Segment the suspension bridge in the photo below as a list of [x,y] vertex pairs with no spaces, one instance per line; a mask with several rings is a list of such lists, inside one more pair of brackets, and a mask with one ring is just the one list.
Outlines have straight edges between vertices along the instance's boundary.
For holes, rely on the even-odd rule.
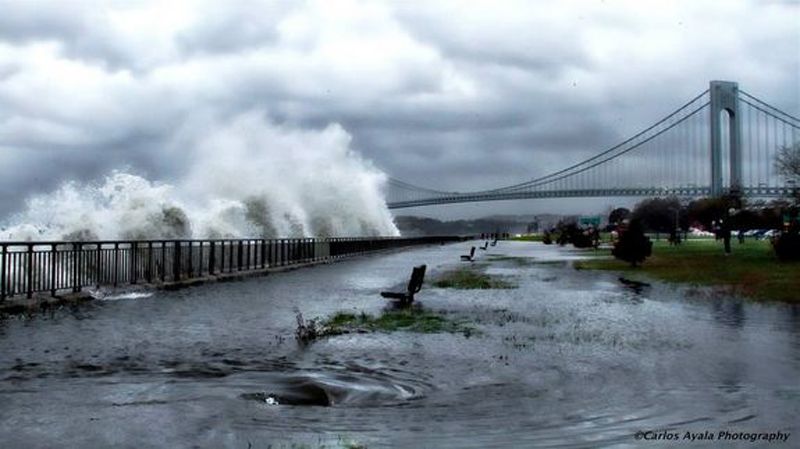
[[387,205],[391,209],[441,204],[519,199],[575,197],[670,196],[689,197],[716,196],[732,192],[751,197],[777,197],[792,193],[799,186],[777,173],[774,161],[779,148],[800,143],[800,119],[781,110],[740,89],[735,81],[710,81],[710,87],[652,125],[620,143],[580,162],[532,180],[488,190],[464,192],[448,192],[419,186],[393,178],[388,182]]

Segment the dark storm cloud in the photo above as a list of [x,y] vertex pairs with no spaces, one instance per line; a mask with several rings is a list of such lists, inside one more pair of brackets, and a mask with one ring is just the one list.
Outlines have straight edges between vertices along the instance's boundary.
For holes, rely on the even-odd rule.
[[[558,76],[565,70],[571,68],[588,68],[590,64],[589,56],[581,45],[581,20],[568,17],[556,17],[547,13],[531,15],[514,13],[513,9],[495,8],[485,4],[471,10],[453,2],[444,2],[439,5],[434,4],[428,8],[418,8],[412,4],[406,4],[398,9],[398,17],[414,37],[439,49],[447,58],[482,67],[494,65],[508,66],[529,72],[536,72],[548,76]],[[460,20],[443,20],[443,17],[460,17]],[[516,4],[520,8],[526,5]]]
[[265,2],[57,2],[0,1],[0,216],[17,209],[28,194],[50,190],[64,179],[93,180],[115,168],[128,167],[151,178],[167,180],[181,173],[195,135],[205,127],[253,111],[281,127],[320,130],[339,122],[352,137],[351,146],[392,176],[434,188],[463,191],[512,184],[548,173],[607,148],[672,111],[683,102],[706,88],[710,79],[737,79],[744,89],[794,113],[800,109],[798,3],[693,1],[649,3],[631,1],[541,2],[517,1],[367,2],[351,1]]
[[11,42],[25,42],[34,40],[49,39],[64,40],[77,33],[84,28],[84,17],[81,5],[77,4],[73,14],[66,16],[62,15],[63,11],[55,8],[49,8],[40,2],[28,1],[0,1],[0,8],[3,12],[0,16],[0,34],[3,40]]
[[260,4],[253,2],[226,2],[215,5],[205,5],[210,7],[196,23],[177,34],[176,39],[182,51],[191,54],[221,54],[256,49],[274,41],[279,37],[276,28],[285,17],[298,7],[300,3],[288,2],[267,2]]

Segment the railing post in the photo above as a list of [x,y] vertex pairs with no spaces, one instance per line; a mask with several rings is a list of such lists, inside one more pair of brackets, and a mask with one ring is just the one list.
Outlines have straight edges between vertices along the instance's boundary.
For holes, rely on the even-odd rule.
[[210,242],[209,265],[209,275],[214,275],[215,267],[215,243],[212,239]]
[[161,281],[162,283],[166,281],[166,241],[161,241],[161,256],[160,271]]
[[203,273],[203,243],[205,243],[201,240],[199,241],[198,256],[198,277],[202,277]]
[[73,287],[73,292],[80,292],[82,288],[81,284],[80,275],[80,266],[81,260],[82,244],[79,242],[72,244],[75,251],[74,258],[74,264]]
[[173,281],[176,282],[180,280],[181,253],[180,242],[175,240],[173,243],[174,246],[173,251]]
[[233,249],[234,249],[233,245],[233,241],[228,241],[228,263],[229,261],[228,267],[228,271],[229,273],[233,271]]
[[130,242],[130,284],[136,284],[137,278],[136,256],[138,244],[137,242]]
[[242,270],[242,266],[243,246],[243,241],[239,239],[238,243],[237,254],[237,270],[240,271]]
[[267,261],[268,267],[272,268],[277,265],[277,253],[276,249],[277,247],[274,239],[269,239],[267,245],[268,245],[267,252],[268,252],[267,257]]
[[265,239],[261,239],[261,248],[260,252],[261,262],[261,267],[262,269],[266,268],[266,241]]
[[8,247],[4,244],[0,244],[0,250],[2,250],[2,255],[0,255],[0,302],[4,301],[6,297],[6,291],[7,277],[6,273],[7,269],[7,255]]
[[148,284],[153,282],[153,242],[149,240],[148,245],[148,257],[147,280]]
[[56,243],[51,245],[51,250],[50,254],[51,258],[50,263],[50,270],[51,296],[56,297],[56,265],[57,247]]
[[113,255],[114,259],[113,266],[113,287],[117,287],[118,283],[119,255],[119,241],[114,243]]
[[96,251],[97,251],[95,259],[95,273],[96,287],[99,288],[102,282],[102,272],[103,274],[102,265],[102,244],[97,242],[96,247]]
[[27,298],[32,298],[33,288],[33,245],[28,243],[27,248],[27,259],[26,264],[27,268],[26,279],[27,286],[26,287],[27,294]]
[[188,243],[188,255],[187,253],[188,258],[187,275],[188,279],[193,277],[193,241],[189,240]]

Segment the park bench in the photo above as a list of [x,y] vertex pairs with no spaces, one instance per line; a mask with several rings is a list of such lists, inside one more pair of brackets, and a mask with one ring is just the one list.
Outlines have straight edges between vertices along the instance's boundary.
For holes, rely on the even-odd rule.
[[475,248],[476,247],[472,246],[470,252],[470,254],[466,255],[461,255],[460,258],[461,261],[472,261],[474,257],[475,252]]
[[410,304],[414,299],[414,295],[420,291],[423,283],[426,270],[426,265],[422,265],[414,267],[407,287],[407,291],[403,292],[390,292],[386,291],[380,293],[382,297],[390,299],[397,299],[404,304]]
[[479,249],[483,250],[487,250],[489,245],[489,241],[487,240],[482,247],[479,247]]

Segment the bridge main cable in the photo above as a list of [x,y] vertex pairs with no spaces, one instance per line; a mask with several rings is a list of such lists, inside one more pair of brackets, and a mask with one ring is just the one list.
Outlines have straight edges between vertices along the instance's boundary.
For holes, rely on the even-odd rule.
[[[511,192],[564,178],[584,171],[600,164],[594,164],[589,167],[564,176],[560,176],[577,168],[595,161],[620,149],[675,117],[710,92],[706,89],[678,108],[657,122],[629,138],[596,155],[565,168],[541,177],[524,182],[494,189],[466,192],[446,192],[418,186],[393,178],[389,180],[397,184],[402,184],[402,187],[416,191],[434,193],[440,195],[478,195],[497,194],[505,192]],[[600,162],[605,162],[626,153],[666,131],[666,129],[659,132],[642,142]],[[682,118],[676,124],[682,121],[696,113],[709,103],[705,103]],[[673,123],[668,129],[675,125]]]

